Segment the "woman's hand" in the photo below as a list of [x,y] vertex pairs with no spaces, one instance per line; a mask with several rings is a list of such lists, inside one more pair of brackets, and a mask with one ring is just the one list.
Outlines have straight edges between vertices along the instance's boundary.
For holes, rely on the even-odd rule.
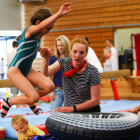
[[44,48],[40,47],[39,50],[41,56],[46,59],[49,59],[52,54],[51,49],[47,47],[42,47]]
[[132,109],[125,112],[130,112],[136,114],[138,114],[139,110],[139,109],[140,108],[136,107]]
[[57,108],[54,112],[74,112],[74,111],[73,107],[61,107]]
[[55,96],[54,91],[53,93],[52,91],[49,95],[50,98],[53,102],[55,98]]
[[60,8],[60,10],[58,12],[60,16],[60,17],[65,15],[71,11],[70,5],[72,4],[70,3],[64,3]]

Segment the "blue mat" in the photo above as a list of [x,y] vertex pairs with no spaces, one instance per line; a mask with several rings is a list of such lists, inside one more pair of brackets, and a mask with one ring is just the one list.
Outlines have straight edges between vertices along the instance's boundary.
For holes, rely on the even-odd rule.
[[[131,109],[140,104],[140,101],[121,100],[117,101],[111,100],[104,100],[106,101],[101,101],[101,103],[103,102],[107,102],[104,104],[99,105],[101,106],[101,111],[104,112],[120,111],[124,110]],[[10,138],[17,139],[16,132],[12,127],[11,124],[11,119],[13,118],[3,118],[5,119],[0,118],[0,126],[3,126],[5,129],[6,134],[6,138]],[[26,115],[25,117],[29,122],[29,124],[34,125],[46,124],[45,123],[46,119],[47,119],[50,114],[51,113],[46,113],[44,114],[39,114],[38,116],[34,115]],[[24,114],[31,113],[33,112],[27,107],[25,108],[21,108],[15,109],[17,108],[11,108],[8,113],[8,117],[9,115],[22,114],[20,115]],[[39,108],[40,108],[45,112],[49,111],[50,109],[50,105],[49,105],[45,103],[44,103],[39,106]]]
[[140,105],[140,101],[125,100],[113,101],[115,100],[102,100],[101,103],[103,102],[107,102],[104,104],[99,105],[101,106],[101,112],[110,112],[117,111],[121,111],[134,108],[135,107],[139,105]]
[[[0,99],[3,99],[6,95],[7,94],[0,91]],[[10,95],[10,97],[13,97],[13,95]]]

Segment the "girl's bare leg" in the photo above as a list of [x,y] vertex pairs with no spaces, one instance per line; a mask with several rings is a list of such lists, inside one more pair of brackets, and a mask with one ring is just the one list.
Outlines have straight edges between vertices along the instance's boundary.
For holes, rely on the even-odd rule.
[[25,95],[18,96],[13,98],[10,98],[10,103],[11,105],[22,104],[32,104],[36,102],[37,102],[40,97],[39,95],[33,86],[27,78],[23,75],[19,69],[15,67],[10,67],[12,68],[9,68],[8,72],[8,76],[10,80],[16,87],[22,91]]
[[28,75],[27,74],[27,78],[32,84],[33,85],[39,88],[37,91],[40,96],[41,97],[46,95],[54,90],[54,85],[52,81],[51,80],[40,73],[32,69],[31,69]]
[[[10,101],[11,105],[20,104],[32,104],[38,102],[39,98],[46,95],[52,91],[53,91],[54,87],[54,86],[53,82],[46,77],[40,73],[35,71],[36,70],[31,69],[27,76],[28,77],[23,76],[19,69],[16,70],[20,71],[10,75],[8,75],[9,79],[14,83],[16,87],[22,91],[25,95],[18,96],[14,98],[11,98]],[[36,91],[34,87],[33,86],[33,85],[38,87],[39,89]]]
[[[26,104],[32,104],[39,99],[40,96],[39,95],[32,85],[29,81],[20,71],[20,70],[15,67],[11,67],[8,71],[8,76],[11,81],[15,84],[15,86],[25,93],[25,95],[18,96],[13,98],[10,98],[10,101],[9,98],[4,98],[3,101],[3,105],[1,111],[1,117],[3,117],[4,118],[8,112],[8,111],[11,106],[11,105]],[[35,105],[31,105],[30,107],[37,116],[39,114],[38,110]]]
[[[32,84],[33,85],[39,87],[39,89],[37,91],[40,96],[41,97],[46,95],[52,91],[54,90],[54,85],[51,80],[50,80],[38,72],[32,69],[31,69],[28,75],[27,74],[27,78]],[[35,104],[34,106],[30,105],[29,106],[33,111],[34,113]]]
[[[4,103],[7,107],[7,109],[5,109],[3,108],[1,112],[5,114],[6,115],[10,107],[10,105],[25,104],[29,104],[31,108],[32,106],[32,104],[38,101],[41,95],[42,96],[43,96],[47,94],[54,89],[54,84],[47,78],[41,74],[31,69],[27,77],[23,76],[23,75],[20,71],[20,70],[15,67],[11,67],[8,71],[8,76],[10,80],[14,83],[16,87],[20,89],[25,95],[18,96],[13,98],[10,98],[10,101],[6,99],[6,101],[4,101]],[[34,88],[32,84],[39,87],[40,88],[37,92]],[[35,110],[34,106],[32,109],[33,110]],[[39,83],[40,81],[41,83],[41,84]],[[35,75],[36,74],[38,75]],[[34,81],[35,80],[37,81]]]

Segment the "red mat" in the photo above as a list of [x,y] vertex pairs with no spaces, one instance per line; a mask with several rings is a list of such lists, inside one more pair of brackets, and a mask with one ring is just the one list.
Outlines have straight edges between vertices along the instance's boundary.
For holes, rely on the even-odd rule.
[[50,102],[50,97],[48,97],[44,96],[46,97],[41,97],[40,100],[43,100],[45,102]]
[[36,127],[45,132],[45,135],[48,135],[48,133],[46,129],[45,124],[43,124],[36,126]]

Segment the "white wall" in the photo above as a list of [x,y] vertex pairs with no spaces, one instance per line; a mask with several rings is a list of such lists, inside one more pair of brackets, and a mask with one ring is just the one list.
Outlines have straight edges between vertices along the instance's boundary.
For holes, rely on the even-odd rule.
[[0,30],[21,30],[21,4],[18,2],[16,1],[18,0],[0,0]]
[[139,33],[140,35],[140,28],[133,28],[129,29],[117,29],[116,33],[117,31],[117,39],[118,47],[118,51],[121,51],[121,46],[123,46],[123,51],[125,49],[129,49],[131,45],[131,34],[138,34]]

